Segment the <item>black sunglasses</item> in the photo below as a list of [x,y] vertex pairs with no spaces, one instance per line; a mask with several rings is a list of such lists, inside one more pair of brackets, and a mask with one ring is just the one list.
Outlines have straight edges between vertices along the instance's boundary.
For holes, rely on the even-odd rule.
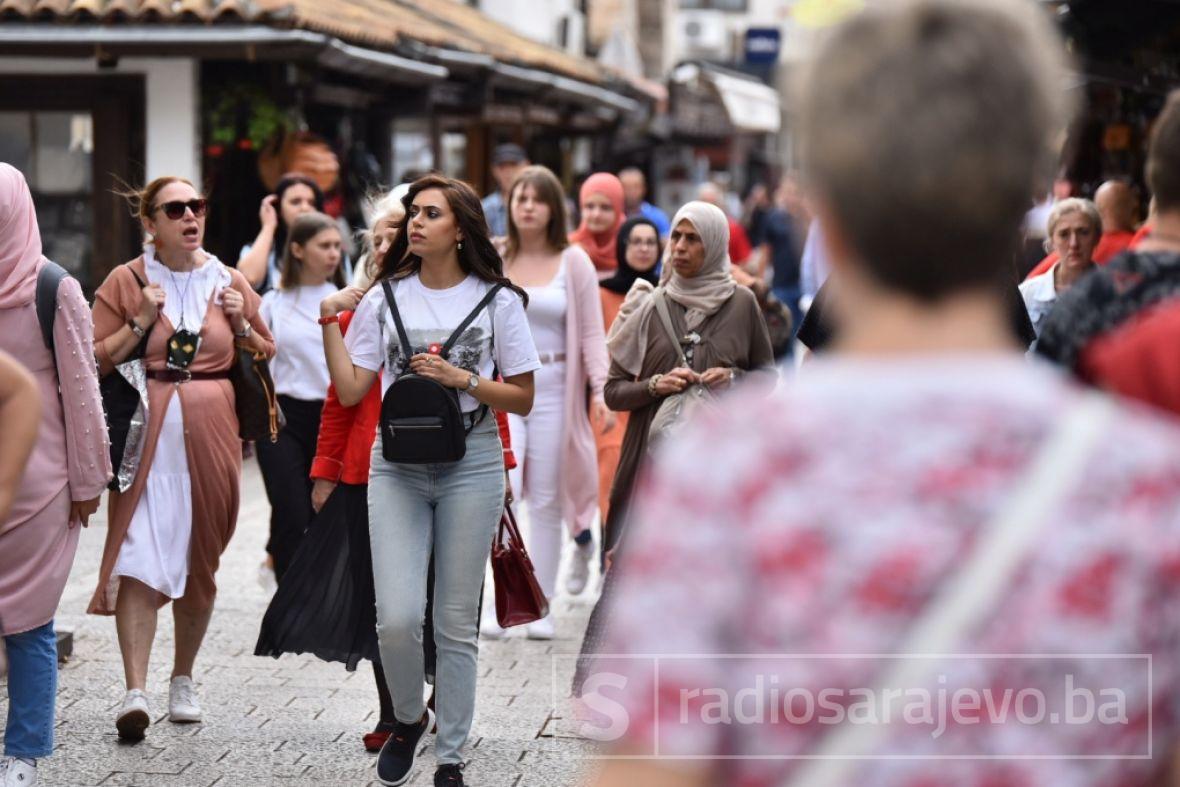
[[167,218],[173,220],[180,220],[185,214],[186,209],[191,210],[194,216],[198,218],[205,215],[207,208],[207,199],[200,198],[187,201],[171,201],[160,204],[156,207],[163,211]]

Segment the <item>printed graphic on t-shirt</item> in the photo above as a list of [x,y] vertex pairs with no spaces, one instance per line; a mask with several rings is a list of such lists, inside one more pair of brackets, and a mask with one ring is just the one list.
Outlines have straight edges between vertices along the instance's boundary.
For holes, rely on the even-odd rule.
[[[476,374],[483,359],[491,349],[489,335],[485,328],[477,325],[465,330],[450,351],[447,359],[452,365]],[[416,354],[427,352],[432,345],[442,346],[450,336],[450,331],[442,329],[427,330],[411,329],[407,328],[407,335],[412,351]],[[400,340],[395,339],[387,344],[386,369],[391,370],[395,379],[405,372],[408,359],[404,358]]]

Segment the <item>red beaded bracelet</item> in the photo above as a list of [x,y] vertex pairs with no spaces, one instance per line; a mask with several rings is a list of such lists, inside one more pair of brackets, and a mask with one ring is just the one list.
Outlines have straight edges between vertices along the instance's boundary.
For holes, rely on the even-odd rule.
[[323,326],[339,322],[339,315],[330,315],[332,316],[321,317],[317,320],[319,325]]

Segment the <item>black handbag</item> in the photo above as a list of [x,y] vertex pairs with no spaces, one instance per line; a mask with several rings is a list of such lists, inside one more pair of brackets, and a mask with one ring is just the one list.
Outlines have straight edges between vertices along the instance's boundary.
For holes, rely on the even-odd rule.
[[[142,446],[142,436],[135,440],[132,452],[128,455],[128,439],[131,431],[132,421],[141,405],[141,391],[128,378],[137,379],[144,385],[144,372],[142,364],[153,325],[144,334],[130,356],[109,373],[99,379],[99,389],[106,417],[111,464],[115,473],[107,488],[112,491],[126,491],[130,486],[138,469],[138,461]],[[141,290],[147,286],[133,268],[129,268]],[[146,423],[138,425],[140,430],[146,430]]]
[[278,402],[274,384],[265,354],[238,347],[235,362],[229,370],[229,378],[235,394],[235,411],[239,424],[238,435],[244,441],[257,441],[265,439],[272,443],[276,442],[280,431],[287,422]]

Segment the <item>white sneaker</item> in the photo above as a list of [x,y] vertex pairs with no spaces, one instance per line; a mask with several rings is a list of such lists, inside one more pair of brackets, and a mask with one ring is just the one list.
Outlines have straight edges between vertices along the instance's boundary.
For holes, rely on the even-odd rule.
[[201,709],[191,677],[187,676],[177,676],[171,680],[169,692],[169,720],[175,723],[196,723],[202,721]]
[[527,625],[527,638],[533,640],[552,640],[555,634],[555,630],[552,618],[552,612],[543,618]]
[[131,741],[139,741],[143,739],[145,731],[150,723],[150,716],[147,695],[141,689],[132,689],[126,693],[122,706],[116,720],[116,725],[120,739]]
[[584,545],[575,544],[570,567],[566,581],[566,592],[572,596],[579,596],[585,589],[589,580],[590,570],[590,564],[595,552],[593,540]]
[[259,565],[258,572],[258,581],[264,592],[268,595],[273,595],[277,590],[277,582],[274,568],[269,564],[269,560],[265,560]]
[[480,636],[487,639],[494,640],[498,640],[503,638],[507,635],[507,630],[499,625],[494,613],[488,614],[486,613],[481,616],[480,627]]
[[17,758],[8,758],[0,765],[0,778],[4,778],[2,782],[3,787],[34,787],[37,781],[37,769],[35,765],[31,765]]

